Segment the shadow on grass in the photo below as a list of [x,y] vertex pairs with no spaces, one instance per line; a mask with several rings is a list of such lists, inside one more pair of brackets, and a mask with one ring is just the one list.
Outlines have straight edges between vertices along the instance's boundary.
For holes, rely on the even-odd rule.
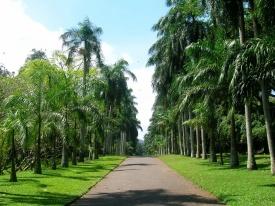
[[[231,168],[229,162],[231,161],[227,158],[226,157],[225,161],[224,165],[220,165],[220,162],[212,163],[206,160],[203,162],[198,162],[197,164],[205,166],[210,168],[207,169],[210,170],[243,170],[247,170],[246,161],[246,157],[244,156],[240,156],[239,161],[240,161],[240,165],[237,167]],[[257,163],[257,166],[258,170],[269,170],[270,166],[268,161],[265,163]],[[256,156],[256,162],[267,158],[265,157],[258,156],[257,158]]]
[[273,184],[271,184],[259,185],[261,187],[269,187],[273,188],[274,187],[275,189],[275,183]]
[[236,197],[239,197],[239,195],[234,195],[222,194],[217,197],[224,202],[226,204],[230,202],[231,203],[237,202],[236,201]]
[[117,205],[122,206],[128,206],[155,205],[178,206],[182,205],[197,204],[221,205],[214,199],[207,198],[197,195],[191,194],[193,195],[177,195],[169,193],[162,189],[157,189],[153,190],[136,190],[118,193],[100,193],[97,195],[91,196],[84,198],[80,199],[71,205],[79,205],[86,206],[90,205],[97,206],[106,206],[104,205],[113,206]]
[[[64,175],[58,174],[60,175],[52,174],[43,174],[49,177],[58,177],[67,179],[71,179],[85,181],[91,180],[90,176],[86,177],[82,176],[74,176]],[[98,176],[91,176],[94,178],[98,178]]]
[[[35,178],[33,177],[28,178],[24,177],[18,177],[18,182],[14,182],[12,183],[7,180],[1,180],[0,183],[0,189],[1,187],[20,185],[28,184],[37,185],[39,187],[43,188],[49,186],[51,185],[49,185],[41,184],[38,177]],[[1,194],[1,190],[0,192]]]
[[[6,205],[8,201],[10,204],[10,205],[14,204],[18,204],[33,205],[31,204],[40,205],[49,205],[58,204],[63,205],[63,204],[72,200],[76,197],[74,196],[73,196],[65,194],[55,193],[45,192],[41,192],[40,195],[37,195],[17,194],[5,192],[0,192],[0,205]],[[5,204],[2,203],[5,202]],[[4,198],[4,202],[3,200]]]

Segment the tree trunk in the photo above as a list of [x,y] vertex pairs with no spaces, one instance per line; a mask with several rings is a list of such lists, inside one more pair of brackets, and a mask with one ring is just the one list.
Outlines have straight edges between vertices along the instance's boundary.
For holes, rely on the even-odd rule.
[[166,133],[167,143],[167,154],[170,155],[170,141],[168,129],[166,129]]
[[182,138],[182,137],[181,133],[182,135],[181,130],[181,119],[180,116],[177,122],[178,122],[178,143],[179,147],[180,155],[183,155]]
[[68,157],[68,150],[67,146],[66,141],[67,140],[63,139],[62,148],[62,155],[61,166],[66,168],[67,167],[69,166]]
[[260,81],[262,96],[262,101],[264,114],[265,120],[266,130],[268,145],[270,155],[271,167],[271,174],[274,175],[275,173],[275,159],[274,144],[272,134],[272,123],[270,113],[270,109],[268,97],[267,92],[267,86],[265,81],[263,80],[261,81]]
[[76,146],[77,132],[77,121],[75,117],[74,124],[74,138],[73,136],[74,140],[74,144],[72,146],[72,165],[77,165],[77,150]]
[[80,123],[80,145],[79,158],[79,162],[84,162],[85,153],[85,149],[86,133],[86,124],[85,120],[81,120]]
[[121,156],[123,153],[122,149],[123,150],[122,146],[123,142],[123,133],[121,130],[120,135],[120,152],[119,152]]
[[213,132],[213,130],[214,129],[210,128],[208,133],[210,141],[210,154],[209,161],[212,162],[217,162],[216,150],[215,139]]
[[77,165],[77,151],[76,146],[73,146],[72,151],[72,165]]
[[180,117],[182,117],[180,121],[182,132],[182,139],[183,151],[183,155],[186,156],[187,154],[186,143],[186,139],[185,126],[183,125],[184,119],[184,114]]
[[15,133],[13,129],[12,132],[12,137],[11,142],[12,140],[11,149],[11,169],[10,178],[10,182],[17,182],[16,170],[15,166],[16,156],[15,141]]
[[255,16],[255,5],[254,0],[249,0],[250,8],[250,10],[249,8],[252,17],[253,29],[254,37],[258,37],[259,30],[259,26],[258,26],[259,24],[257,18]]
[[41,124],[42,120],[41,119],[41,115],[39,111],[38,124],[38,133],[36,145],[35,163],[34,172],[36,174],[42,174],[41,161]]
[[200,158],[201,156],[201,152],[200,147],[201,149],[200,144],[200,133],[199,128],[200,127],[196,126],[196,147],[197,145],[196,152],[196,158]]
[[[191,157],[195,157],[194,144],[194,131],[191,125],[190,128],[190,138],[191,152]],[[192,111],[189,111],[189,118],[191,121],[192,117]]]
[[244,14],[243,1],[241,0],[237,0],[238,8],[238,19],[239,35],[240,43],[242,46],[245,42],[245,27]]
[[51,168],[54,170],[56,170],[57,167],[56,162],[56,153],[55,155],[56,151],[55,152],[56,148],[56,140],[55,136],[53,137],[54,139],[52,151],[51,160]]
[[251,112],[250,108],[251,106],[249,100],[246,99],[245,102],[245,112],[246,128],[247,146],[247,167],[250,171],[251,170],[257,169],[257,167],[254,155],[253,146],[252,130],[251,125]]
[[174,133],[172,128],[171,131],[171,150],[172,154],[175,154],[174,147]]
[[223,146],[221,137],[219,137],[219,146],[220,160],[220,165],[224,165],[223,154]]
[[[191,156],[190,140],[190,134],[188,130],[188,126],[185,125],[184,127],[186,136],[185,135],[186,143],[186,154],[187,156]],[[188,118],[188,113],[186,112],[184,112],[184,119],[187,120],[188,120],[189,116]]]
[[203,127],[201,127],[201,135],[202,149],[202,159],[207,159],[206,150],[206,142],[205,133]]
[[230,161],[230,167],[233,168],[238,167],[239,165],[239,161],[237,149],[237,141],[236,137],[235,122],[235,109],[233,108],[231,116],[231,138]]
[[96,135],[95,134],[94,147],[94,159],[99,159],[98,150],[98,144]]

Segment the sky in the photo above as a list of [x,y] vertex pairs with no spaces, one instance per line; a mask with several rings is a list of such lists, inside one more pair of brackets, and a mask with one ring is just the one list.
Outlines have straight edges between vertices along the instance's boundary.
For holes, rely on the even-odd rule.
[[101,37],[103,55],[106,63],[111,64],[122,57],[129,62],[129,67],[133,73],[137,76],[138,82],[128,81],[129,85],[133,90],[134,95],[136,99],[138,111],[138,118],[141,122],[143,130],[139,132],[139,138],[142,139],[147,130],[152,112],[151,108],[153,104],[155,96],[151,87],[151,81],[154,68],[149,68],[145,66],[148,58],[148,51],[150,47],[156,40],[156,35],[151,29],[161,16],[165,15],[168,9],[165,4],[165,0],[45,0],[0,0],[0,63],[4,64],[8,70],[16,72],[24,62],[27,56],[33,48],[44,50],[49,57],[54,50],[63,48],[59,37],[63,32],[70,28],[74,27],[85,18],[87,17],[97,26],[103,28],[103,33]]

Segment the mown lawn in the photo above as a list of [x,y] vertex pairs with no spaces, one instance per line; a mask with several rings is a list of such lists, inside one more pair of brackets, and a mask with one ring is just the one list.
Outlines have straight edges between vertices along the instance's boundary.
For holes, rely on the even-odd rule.
[[223,166],[216,164],[211,164],[206,160],[195,159],[176,155],[172,155],[168,156],[163,156],[159,158],[180,174],[206,190],[212,193],[222,201],[228,205],[245,206],[271,206],[275,206],[275,177],[270,175],[269,161],[268,156],[257,156],[257,162],[259,169],[256,171],[247,171],[245,157],[241,156],[241,166],[237,169],[230,169],[228,163]]
[[80,196],[100,180],[111,170],[123,161],[125,157],[111,156],[102,157],[98,160],[81,163],[76,166],[71,166],[65,169],[59,168],[56,170],[44,169],[42,175],[35,175],[32,171],[20,172],[18,174],[18,183],[12,183],[8,182],[9,178],[9,175],[0,176],[0,205],[63,205],[71,201]]

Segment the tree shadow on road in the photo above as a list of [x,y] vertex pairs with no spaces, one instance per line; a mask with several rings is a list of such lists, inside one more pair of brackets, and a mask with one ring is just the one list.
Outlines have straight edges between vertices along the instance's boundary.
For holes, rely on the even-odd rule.
[[214,199],[207,198],[197,195],[192,194],[188,195],[177,195],[168,193],[164,190],[160,189],[154,190],[136,190],[118,193],[102,193],[95,195],[83,198],[74,203],[73,205],[79,205],[86,206],[90,205],[95,206],[136,206],[149,205],[160,206],[164,205],[169,206],[178,206],[194,204],[194,205],[198,204],[211,205],[221,205]]
[[146,166],[155,165],[155,164],[141,163],[133,163],[131,164],[124,164],[119,167],[123,167],[134,166]]

